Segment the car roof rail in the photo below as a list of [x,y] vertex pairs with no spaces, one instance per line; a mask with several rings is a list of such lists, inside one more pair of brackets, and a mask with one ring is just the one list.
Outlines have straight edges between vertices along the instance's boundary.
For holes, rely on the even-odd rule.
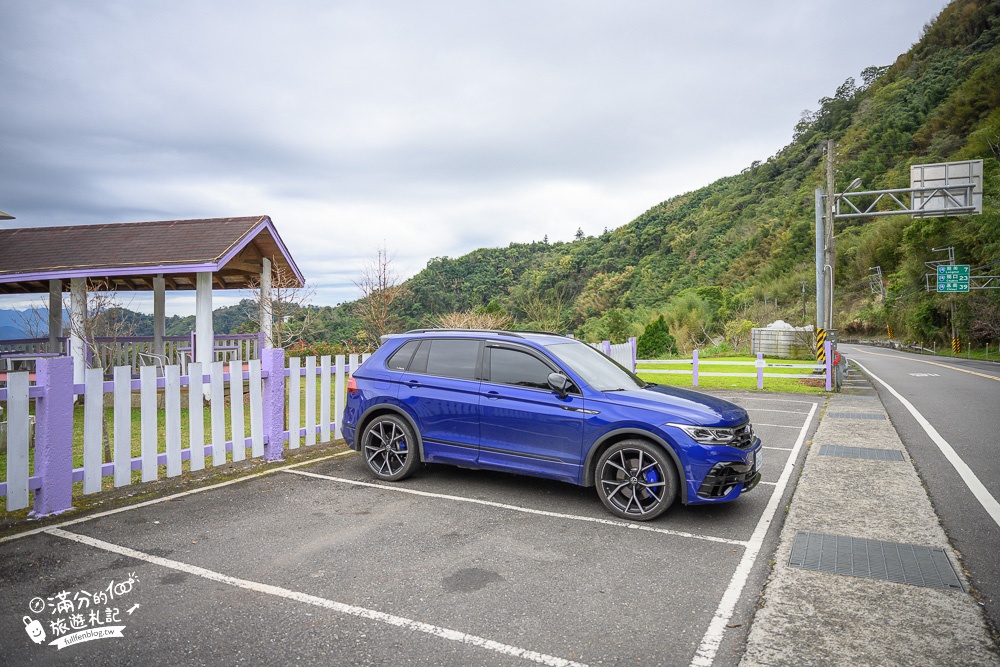
[[502,330],[482,329],[454,328],[423,328],[406,331],[405,334],[433,333],[442,332],[482,333],[489,333],[499,335],[504,335],[523,338],[519,332],[515,332]]
[[515,331],[507,330],[485,329],[453,328],[420,328],[407,331],[406,334],[432,333],[440,332],[488,333],[498,335],[524,338],[524,334],[545,335],[572,338],[572,336],[549,331],[535,330],[519,330]]

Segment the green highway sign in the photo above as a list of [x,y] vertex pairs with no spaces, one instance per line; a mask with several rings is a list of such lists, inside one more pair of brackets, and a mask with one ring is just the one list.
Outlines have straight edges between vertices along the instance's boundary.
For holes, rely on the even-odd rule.
[[970,265],[939,265],[937,268],[937,292],[969,292],[970,282]]

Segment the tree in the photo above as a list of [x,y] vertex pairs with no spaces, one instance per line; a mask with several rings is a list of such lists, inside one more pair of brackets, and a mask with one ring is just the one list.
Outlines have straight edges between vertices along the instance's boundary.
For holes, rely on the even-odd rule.
[[523,312],[530,326],[537,327],[541,330],[560,333],[566,325],[565,306],[567,300],[565,290],[559,286],[546,290],[540,289],[537,285],[533,287],[528,286],[512,294],[512,300],[517,309]]
[[271,347],[284,348],[301,339],[312,325],[313,310],[306,307],[315,293],[315,288],[306,284],[299,286],[297,277],[288,267],[272,262],[270,290],[263,290],[259,278],[251,278],[249,284],[252,291],[251,298],[246,300],[245,312],[249,321],[253,323],[258,331],[267,331],[265,325],[268,317],[271,321],[271,333],[269,343]]
[[510,328],[512,321],[510,316],[502,312],[488,312],[483,310],[456,312],[431,318],[431,324],[436,327],[455,329],[473,329],[504,330]]
[[[70,314],[69,321],[71,335],[81,340],[90,353],[88,363],[93,368],[102,368],[106,374],[116,363],[117,340],[135,335],[135,321],[127,316],[128,310],[120,301],[115,287],[103,282],[91,283],[91,290],[86,292],[86,302],[84,307],[75,311],[70,304],[66,304]],[[107,418],[107,411],[102,409],[104,462],[112,462],[109,424]]]
[[395,256],[390,256],[384,245],[377,247],[375,255],[363,269],[360,278],[354,282],[363,295],[353,306],[354,314],[361,322],[361,329],[358,333],[359,342],[369,349],[375,349],[380,345],[382,336],[392,332],[398,320],[394,305],[409,292],[407,286],[401,283],[392,266]]
[[670,334],[669,328],[662,314],[659,318],[646,326],[644,332],[637,342],[637,357],[644,359],[655,359],[664,355],[677,353],[675,338]]

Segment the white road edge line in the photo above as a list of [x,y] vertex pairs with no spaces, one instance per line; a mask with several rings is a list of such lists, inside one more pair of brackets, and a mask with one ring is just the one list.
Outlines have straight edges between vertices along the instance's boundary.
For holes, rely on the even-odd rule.
[[47,528],[44,532],[99,549],[243,589],[320,607],[344,614],[428,634],[437,637],[554,667],[587,667],[582,663],[525,649],[403,617],[343,603],[267,584],[237,578],[193,565],[156,556],[94,538],[56,528]]
[[213,490],[241,482],[310,464],[354,453],[352,449],[342,452],[279,467],[219,483],[198,488],[114,509],[101,512],[55,524],[51,526],[38,528],[0,538],[0,544],[44,532],[52,529],[61,528],[148,506],[180,498],[197,493]]
[[749,542],[711,536],[703,536],[685,532],[653,527],[645,524],[546,511],[491,501],[430,492],[344,478],[297,470],[287,470],[287,473],[359,486],[432,498],[463,502],[536,515],[594,523],[622,528],[663,534],[745,547]]
[[786,487],[818,405],[814,403],[794,445],[793,452],[788,458],[765,509],[754,530],[741,559],[712,619],[699,647],[690,663],[691,667],[711,667],[722,641],[726,626],[730,620],[751,572],[773,518],[776,514]]
[[859,363],[854,361],[868,376],[882,384],[910,413],[956,470],[968,488],[998,526],[1000,526],[1000,503],[994,498],[972,470],[949,444],[920,412],[902,395],[886,382]]

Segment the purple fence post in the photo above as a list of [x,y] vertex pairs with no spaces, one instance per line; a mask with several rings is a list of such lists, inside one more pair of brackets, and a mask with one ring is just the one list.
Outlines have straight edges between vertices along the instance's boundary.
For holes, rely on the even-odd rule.
[[631,369],[634,373],[637,369],[637,340],[635,337],[631,337],[628,339],[631,349]]
[[74,367],[72,357],[40,358],[36,361],[36,384],[44,389],[44,396],[36,400],[35,457],[35,474],[41,478],[41,486],[34,494],[34,507],[30,515],[37,517],[59,514],[72,508],[73,438],[73,385]]
[[763,389],[763,373],[764,365],[763,354],[759,351],[757,354],[756,368],[757,366],[757,385],[758,389]]
[[698,360],[698,350],[694,348],[692,357],[693,367],[693,386],[696,387],[698,386],[698,369],[699,365]]
[[825,354],[826,357],[825,364],[826,381],[825,388],[828,392],[832,390],[832,343],[830,340],[826,340],[824,344]]
[[264,461],[282,461],[285,437],[285,352],[283,348],[266,348],[260,350],[262,371],[266,372],[268,376],[264,379],[262,394],[263,409],[262,413],[264,433],[266,439]]
[[602,350],[606,355],[611,356],[611,345],[610,341],[602,341]]

